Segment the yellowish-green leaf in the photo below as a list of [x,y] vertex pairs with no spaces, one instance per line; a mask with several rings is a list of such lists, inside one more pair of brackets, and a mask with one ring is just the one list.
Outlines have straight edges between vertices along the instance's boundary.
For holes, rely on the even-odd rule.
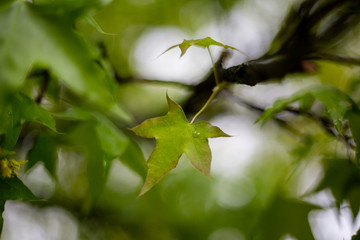
[[209,177],[210,173],[211,155],[211,151],[208,144],[208,138],[223,137],[230,136],[226,134],[217,127],[213,126],[209,123],[204,121],[196,123],[190,124],[187,119],[181,107],[167,96],[168,108],[168,112],[165,116],[149,119],[131,129],[138,135],[145,138],[156,138],[156,147],[147,161],[148,167],[148,171],[145,183],[140,193],[142,195],[152,188],[160,179],[177,166],[179,159],[184,152],[192,164],[192,165],[206,176]]
[[227,45],[225,45],[221,43],[216,41],[209,37],[207,37],[202,39],[188,40],[182,40],[184,41],[180,44],[179,44],[172,46],[165,51],[164,52],[163,54],[174,48],[179,47],[181,51],[181,53],[180,57],[182,57],[191,46],[196,46],[204,48],[206,48],[213,45],[222,47],[226,49],[232,49],[237,51],[247,56],[245,53],[234,47]]

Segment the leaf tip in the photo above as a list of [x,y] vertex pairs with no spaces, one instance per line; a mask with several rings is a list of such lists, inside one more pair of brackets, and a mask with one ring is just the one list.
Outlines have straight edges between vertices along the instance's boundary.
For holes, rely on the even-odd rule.
[[150,178],[147,178],[138,196],[138,198],[139,198],[149,191],[156,183],[157,182],[152,182],[148,179]]

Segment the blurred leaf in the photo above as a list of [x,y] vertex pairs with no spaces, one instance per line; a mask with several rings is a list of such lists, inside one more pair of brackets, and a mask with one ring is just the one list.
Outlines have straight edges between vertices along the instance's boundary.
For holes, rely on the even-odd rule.
[[330,189],[336,201],[336,205],[340,210],[340,206],[345,200],[350,204],[350,208],[352,212],[354,217],[356,217],[358,213],[360,205],[360,170],[350,162],[345,159],[325,159],[324,162],[324,172],[325,174],[322,180],[319,184],[315,191],[315,192],[320,191],[326,189]]
[[3,224],[4,220],[2,215],[4,211],[5,203],[6,201],[5,200],[1,201],[0,202],[0,236],[3,228]]
[[62,1],[56,0],[58,1],[50,0],[33,0],[33,3],[36,7],[41,8],[41,12],[49,14],[59,14],[72,12],[71,16],[77,17],[82,14],[86,13],[89,9],[100,6],[106,4],[112,0],[105,0],[60,0]]
[[359,165],[360,159],[360,125],[358,124],[360,121],[360,112],[357,104],[345,93],[339,89],[327,86],[318,86],[302,90],[292,96],[287,98],[279,99],[261,115],[256,122],[264,121],[272,117],[279,112],[285,110],[292,102],[300,101],[302,109],[308,111],[315,99],[319,100],[323,105],[327,114],[330,118],[339,133],[342,134],[342,127],[345,119],[349,120],[351,130],[356,146],[356,161]]
[[88,110],[87,109],[74,106],[70,108],[65,111],[57,113],[54,113],[53,116],[58,119],[67,120],[87,120],[93,118],[93,117],[92,113]]
[[147,168],[144,156],[141,149],[136,142],[130,140],[125,150],[120,157],[120,161],[124,163],[126,165],[131,169],[137,173],[145,180],[146,176]]
[[352,110],[354,111],[349,111],[346,116],[348,118],[350,127],[351,129],[352,135],[356,144],[356,150],[355,161],[359,166],[360,162],[360,114],[359,110]]
[[99,32],[105,35],[114,35],[112,36],[118,35],[113,33],[108,33],[103,30],[102,28],[94,18],[92,15],[88,15],[86,19],[87,19],[88,23],[92,26]]
[[95,127],[95,130],[100,141],[102,149],[106,154],[114,158],[120,156],[124,152],[127,147],[129,143],[129,138],[117,127],[110,121],[106,118],[100,115],[97,115],[97,119],[98,119],[97,123]]
[[8,7],[6,6],[10,4],[15,0],[2,0],[0,3],[0,12],[3,7]]
[[0,198],[0,203],[1,201],[10,200],[39,200],[39,198],[34,195],[23,183],[20,179],[16,177],[8,178],[4,178],[0,177],[0,193],[1,191]]
[[308,215],[310,211],[320,208],[316,206],[296,199],[287,198],[283,196],[276,195],[271,202],[262,215],[260,219],[259,225],[254,230],[255,239],[260,239],[275,240],[282,239],[283,235],[289,234],[299,240],[310,240],[315,239],[312,233],[310,225],[308,221]]
[[28,153],[27,158],[28,162],[27,166],[27,170],[31,168],[36,165],[39,161],[43,162],[45,167],[49,172],[51,175],[55,176],[56,171],[55,170],[57,155],[57,143],[53,135],[48,134],[45,134],[38,136],[36,140],[33,147]]
[[147,162],[149,168],[145,183],[140,193],[142,195],[152,188],[157,182],[171,170],[176,167],[180,157],[184,152],[190,160],[193,166],[205,175],[209,177],[210,173],[211,153],[208,143],[208,138],[223,137],[229,137],[218,128],[213,126],[207,122],[201,122],[190,124],[187,120],[181,106],[173,101],[167,96],[168,108],[168,113],[164,116],[146,120],[141,124],[131,129],[139,136],[147,138],[155,138],[157,142],[154,150]]
[[2,229],[3,223],[3,219],[2,214],[4,210],[4,207],[6,200],[39,200],[39,198],[34,195],[23,183],[21,180],[16,177],[8,178],[4,178],[0,177],[0,235]]
[[287,98],[279,99],[269,108],[262,114],[256,122],[264,121],[274,116],[275,114],[284,110],[288,107],[288,105],[294,102],[301,100],[307,105],[307,109],[309,108],[308,104],[312,102],[310,98],[316,99],[320,101],[323,105],[326,111],[326,112],[333,122],[337,130],[341,133],[342,124],[344,120],[346,112],[353,109],[357,109],[357,105],[347,94],[336,88],[331,87],[327,86],[320,86],[302,90],[292,96]]
[[68,16],[66,12],[46,15],[41,12],[41,8],[39,9],[29,3],[19,1],[0,12],[0,41],[2,45],[0,49],[0,78],[3,84],[11,86],[15,88],[22,85],[28,71],[34,63],[42,64],[48,67],[58,76],[59,80],[75,93],[81,96],[127,121],[131,119],[129,115],[122,110],[116,103],[113,96],[108,91],[110,81],[102,68],[94,61],[96,57],[90,50],[85,42],[74,32],[72,19]]
[[232,8],[234,4],[239,2],[239,0],[218,0],[219,3],[224,9],[228,10],[226,9],[231,9],[231,6]]
[[119,128],[103,115],[96,113],[96,114],[82,108],[75,107],[67,110],[65,112],[54,114],[54,116],[60,119],[71,120],[90,120],[95,121],[95,130],[101,144],[101,148],[106,155],[107,160],[107,164],[111,165],[111,161],[115,158],[118,158],[125,164],[138,174],[143,177],[146,175],[146,167],[144,158],[141,150],[135,142],[131,141],[129,137]]
[[7,107],[6,114],[4,114],[3,127],[2,131],[4,131],[6,136],[5,141],[3,147],[7,149],[12,149],[15,145],[17,141],[22,128],[22,124],[27,121],[32,121],[40,123],[46,126],[55,132],[56,132],[55,124],[54,120],[48,111],[44,109],[34,102],[31,98],[24,94],[19,92],[10,97],[9,102],[9,106]]
[[76,127],[76,128],[66,136],[69,142],[72,146],[79,147],[83,151],[86,162],[86,170],[90,196],[91,196],[90,203],[92,204],[98,197],[102,191],[105,183],[105,155],[101,147],[101,143],[97,135],[95,128],[95,121],[87,121]]
[[231,46],[222,44],[222,43],[216,41],[209,37],[205,37],[207,38],[192,40],[182,40],[184,41],[180,44],[179,44],[172,46],[162,53],[163,54],[174,48],[179,47],[181,51],[181,53],[180,57],[182,57],[191,46],[198,46],[204,48],[206,48],[213,45],[222,47],[226,49],[232,49],[237,51],[247,56],[245,53]]
[[356,234],[352,236],[351,240],[360,240],[360,228],[356,233]]

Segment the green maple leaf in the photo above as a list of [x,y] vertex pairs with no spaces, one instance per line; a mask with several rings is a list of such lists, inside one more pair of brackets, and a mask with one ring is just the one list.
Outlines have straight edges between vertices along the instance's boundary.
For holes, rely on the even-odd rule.
[[237,51],[247,56],[245,53],[234,47],[227,45],[225,45],[221,43],[216,41],[209,37],[205,37],[207,38],[191,40],[186,40],[184,39],[182,43],[169,47],[165,52],[164,50],[163,54],[174,48],[179,47],[181,51],[181,53],[180,57],[182,57],[191,46],[196,46],[204,48],[211,46],[211,45],[218,46],[222,47],[226,49],[232,49]]
[[209,123],[204,121],[196,123],[189,123],[184,112],[181,107],[167,96],[168,108],[168,113],[164,116],[159,117],[146,120],[139,125],[131,129],[138,135],[145,138],[156,138],[156,146],[154,150],[147,161],[148,169],[147,177],[144,185],[140,192],[140,196],[152,188],[160,179],[177,166],[179,159],[184,152],[192,164],[192,165],[206,176],[209,177],[210,173],[211,153],[208,143],[208,138],[223,137],[230,137],[217,127],[213,126]]

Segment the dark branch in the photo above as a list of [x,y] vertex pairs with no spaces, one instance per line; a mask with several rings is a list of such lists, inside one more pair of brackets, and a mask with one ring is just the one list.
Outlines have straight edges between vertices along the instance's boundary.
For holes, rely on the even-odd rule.
[[[288,74],[299,72],[307,72],[303,67],[303,62],[309,59],[319,60],[323,59],[350,64],[359,64],[359,60],[346,57],[337,57],[327,54],[328,50],[334,47],[345,34],[347,32],[358,25],[360,18],[360,1],[346,0],[338,1],[330,0],[326,1],[312,0],[306,0],[297,8],[290,12],[282,29],[274,40],[276,42],[281,46],[278,50],[271,49],[263,57],[223,70],[222,75],[224,80],[233,83],[243,84],[252,86],[273,79],[282,79]],[[326,29],[319,29],[321,24],[325,20]],[[337,19],[334,21],[326,20],[329,15]]]

